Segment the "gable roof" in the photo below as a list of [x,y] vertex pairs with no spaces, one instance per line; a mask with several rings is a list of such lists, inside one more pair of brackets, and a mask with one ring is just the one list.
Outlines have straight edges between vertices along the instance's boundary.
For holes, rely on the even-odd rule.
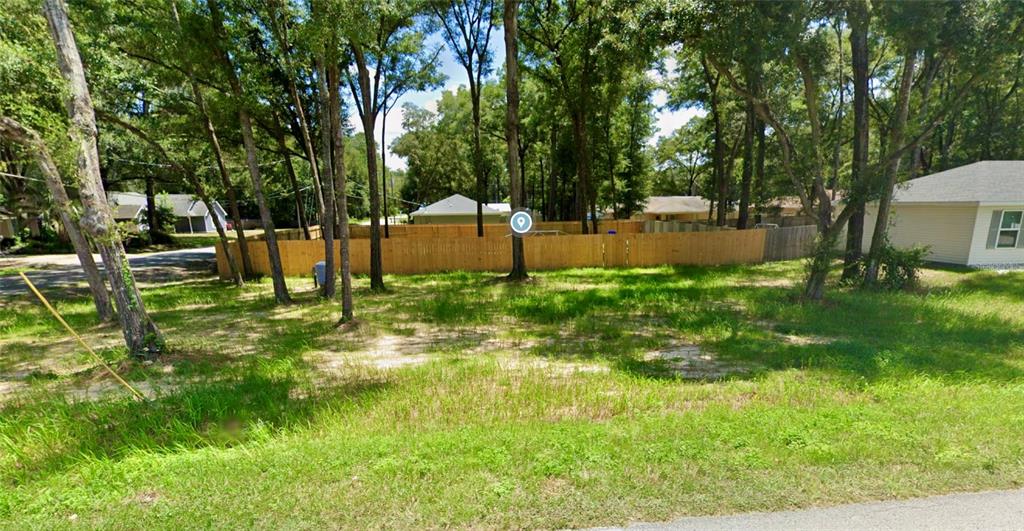
[[[175,217],[202,217],[208,214],[209,210],[205,203],[196,199],[190,194],[158,194],[156,197],[158,205],[166,202],[171,208]],[[137,205],[144,208],[147,204],[146,194],[134,192],[108,192],[108,198],[111,203],[118,206]],[[221,213],[218,203],[214,200],[214,209]]]
[[709,201],[700,196],[649,196],[643,211],[646,214],[680,214],[703,213],[708,212],[710,205]]
[[[477,211],[477,202],[459,194],[455,194],[446,198],[416,210],[409,215],[420,216],[424,215],[431,216],[466,215],[475,215]],[[499,211],[485,204],[482,207],[483,214],[488,215],[500,214]]]
[[135,204],[120,204],[112,206],[112,211],[114,219],[119,221],[126,220],[133,220],[137,218],[142,210],[144,206]]
[[897,186],[893,200],[902,203],[987,203],[991,204],[1024,203],[1024,161],[996,161],[992,160],[973,163],[915,179]]

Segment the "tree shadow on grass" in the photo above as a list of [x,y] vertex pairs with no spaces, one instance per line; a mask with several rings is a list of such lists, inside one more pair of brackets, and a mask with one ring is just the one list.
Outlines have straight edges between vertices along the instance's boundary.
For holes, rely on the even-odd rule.
[[[725,361],[749,365],[754,371],[733,376],[739,378],[774,370],[799,369],[828,372],[844,377],[873,379],[917,374],[956,379],[1018,380],[1024,377],[1024,333],[1017,322],[994,315],[978,315],[942,300],[940,294],[883,293],[844,288],[832,288],[825,304],[801,302],[793,284],[793,265],[733,266],[718,268],[677,267],[648,270],[578,271],[553,273],[555,279],[579,283],[570,289],[517,291],[506,302],[510,313],[529,326],[540,341],[531,354],[552,359],[607,359],[615,369],[647,377],[676,377],[662,360],[645,361],[639,355],[671,340],[693,341]],[[1024,295],[1024,283],[1013,284],[1013,275],[977,274],[961,280],[960,287],[1002,296]]]
[[756,317],[774,322],[767,327],[748,319],[741,322],[736,332],[712,342],[710,346],[723,355],[758,364],[769,370],[796,368],[823,371],[860,378],[877,379],[891,376],[924,375],[960,380],[980,378],[997,381],[1010,381],[1024,379],[1024,334],[1017,323],[994,315],[980,315],[958,310],[945,304],[935,304],[928,295],[871,293],[851,290],[833,295],[828,306],[808,303],[770,304],[754,310]]
[[5,406],[0,413],[5,420],[0,426],[0,449],[15,460],[0,476],[4,483],[19,485],[70,467],[84,460],[119,460],[137,451],[171,453],[202,448],[227,448],[247,443],[267,440],[285,432],[315,423],[321,411],[355,400],[373,400],[388,386],[384,381],[365,380],[317,387],[286,378],[270,378],[255,374],[222,381],[187,385],[147,402],[138,402],[127,398],[72,402],[53,396]]

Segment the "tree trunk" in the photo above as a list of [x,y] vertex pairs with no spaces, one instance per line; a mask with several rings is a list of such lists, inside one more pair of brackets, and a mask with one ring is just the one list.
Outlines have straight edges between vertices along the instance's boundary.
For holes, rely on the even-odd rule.
[[752,103],[748,102],[746,110],[746,124],[744,132],[744,144],[741,189],[740,194],[739,211],[737,223],[737,229],[742,230],[747,228],[748,224],[751,184],[753,176],[754,156],[754,147],[755,123],[756,119]]
[[380,170],[381,174],[382,198],[384,217],[384,235],[385,239],[389,239],[389,211],[387,189],[387,169],[385,155],[386,157],[386,137],[385,133],[388,108],[382,104],[381,111],[382,120],[381,135],[381,166]]
[[[881,253],[886,242],[891,202],[897,180],[901,158],[896,157],[886,166],[878,209],[869,250],[868,263],[864,273],[864,283],[868,286],[873,286],[877,283]],[[910,94],[916,67],[916,50],[910,50],[905,54],[904,63],[897,100],[897,104],[892,120],[890,146],[899,147],[903,142],[904,132],[909,112]]]
[[71,123],[70,136],[77,148],[77,159],[79,190],[83,208],[81,226],[92,238],[99,250],[107,272],[126,345],[130,354],[152,359],[163,349],[163,336],[146,311],[116,228],[101,180],[94,109],[77,47],[63,0],[44,0],[43,9],[55,47],[60,71],[68,85],[67,109]]
[[702,58],[702,66],[706,83],[710,94],[709,103],[709,111],[712,117],[714,128],[713,148],[712,159],[713,177],[715,188],[715,200],[718,204],[716,221],[716,225],[721,226],[726,225],[726,220],[728,200],[728,186],[724,169],[725,147],[722,130],[722,124],[719,106],[719,76],[713,76],[706,59]]
[[233,281],[236,286],[242,286],[244,282],[241,271],[240,271],[234,258],[230,253],[229,241],[225,230],[218,216],[212,207],[213,203],[201,181],[194,171],[189,168],[181,167],[200,200],[208,206],[217,233],[223,250],[229,266],[229,270]]
[[827,277],[832,264],[838,237],[842,228],[854,211],[848,205],[838,216],[834,223],[824,230],[820,232],[818,240],[815,244],[812,254],[808,259],[808,277],[805,285],[804,294],[805,298],[812,301],[821,301],[824,295]]
[[487,199],[486,189],[487,181],[484,173],[480,124],[481,120],[480,111],[480,88],[475,81],[471,58],[466,68],[469,78],[472,110],[473,130],[473,170],[476,178],[477,206],[476,223],[478,237],[484,237],[483,216],[483,205]]
[[351,270],[349,254],[350,248],[349,221],[347,208],[346,171],[344,156],[344,134],[341,123],[342,115],[341,103],[339,94],[341,79],[338,63],[335,59],[328,67],[328,79],[330,86],[330,94],[329,103],[331,130],[333,134],[333,171],[335,200],[339,229],[342,293],[342,316],[340,322],[348,322],[354,318],[352,293]]
[[757,222],[761,222],[766,199],[765,186],[765,170],[766,148],[765,122],[756,117],[755,122],[755,127],[757,143],[757,149],[754,168],[754,193],[756,205],[755,210],[756,213],[755,218]]
[[319,173],[322,177],[321,188],[323,195],[324,212],[321,227],[324,241],[325,259],[325,275],[323,283],[320,288],[322,297],[333,298],[336,291],[336,274],[335,249],[336,194],[334,189],[333,132],[330,98],[330,76],[327,65],[328,59],[317,60],[319,93],[320,117],[321,161],[322,169]]
[[[253,269],[248,249],[248,242],[245,236],[238,205],[237,195],[232,184],[218,136],[202,91],[195,77],[191,64],[185,62],[185,69],[189,79],[191,91],[204,121],[204,129],[214,154],[222,184],[225,190],[233,225],[237,238],[237,243],[242,265],[242,275],[245,280],[253,278]],[[177,9],[176,2],[170,2],[173,15],[179,34],[182,30],[179,15]],[[230,257],[226,250],[226,256]]]
[[88,243],[74,218],[73,208],[56,165],[47,147],[41,137],[36,132],[24,127],[10,118],[0,117],[0,136],[25,146],[32,151],[36,158],[47,187],[53,197],[56,209],[85,274],[100,321],[112,321],[115,315],[104,280],[96,265]]
[[146,216],[151,243],[161,243],[162,239],[160,232],[160,228],[157,223],[157,216],[155,186],[155,176],[153,172],[147,172],[145,180],[146,192],[145,190],[146,200]]
[[318,216],[321,226],[324,222],[325,210],[324,197],[322,187],[322,181],[317,164],[315,150],[313,146],[308,123],[299,93],[294,80],[289,77],[287,82],[292,104],[295,106],[304,147],[310,166],[310,170],[314,187],[314,192],[318,209]]
[[253,185],[253,189],[264,230],[264,239],[267,247],[275,298],[277,302],[282,304],[291,302],[284,277],[273,220],[263,193],[263,185],[251,120],[240,81],[230,57],[226,50],[226,33],[223,26],[222,14],[216,0],[207,0],[207,5],[210,11],[212,28],[217,44],[217,54],[226,71],[230,87],[236,102],[247,165]]
[[248,241],[245,235],[239,208],[237,194],[231,180],[215,128],[198,85],[193,81],[193,90],[204,119],[204,127],[218,166],[218,172],[227,197],[233,228],[236,234],[236,240],[241,260],[243,277],[249,280],[255,276],[248,247]]
[[291,153],[287,145],[285,132],[278,113],[273,112],[274,122],[273,134],[283,157],[287,177],[293,192],[293,196],[296,208],[296,219],[297,223],[302,230],[305,239],[310,241],[311,237],[310,230],[303,206],[303,197],[292,162]]
[[548,194],[545,206],[544,221],[553,221],[559,218],[558,172],[558,164],[556,164],[557,150],[558,147],[557,142],[558,132],[556,124],[552,124],[550,133],[549,156],[549,169],[547,193]]
[[366,146],[368,178],[370,197],[370,269],[371,291],[384,291],[380,226],[380,192],[378,186],[378,176],[374,135],[375,121],[377,114],[377,110],[374,105],[374,97],[371,93],[370,74],[362,48],[352,43],[351,47],[357,64],[359,92],[362,108],[360,114],[362,119]]
[[244,282],[240,271],[234,258],[230,253],[229,241],[221,221],[212,207],[213,203],[206,191],[202,181],[192,168],[174,160],[164,148],[141,129],[115,116],[105,113],[99,113],[103,118],[109,121],[113,121],[133,134],[156,150],[160,155],[174,170],[182,175],[198,197],[208,207],[228,263],[231,276],[236,286],[242,286]]
[[854,124],[853,157],[851,180],[850,208],[854,209],[848,225],[843,275],[843,280],[852,280],[859,276],[859,263],[862,252],[864,221],[864,198],[868,181],[869,131],[868,101],[869,95],[868,29],[870,21],[869,8],[865,0],[857,0],[850,11],[849,18],[851,30],[850,37],[854,84]]
[[[518,71],[517,14],[518,2],[510,1],[504,3],[503,17],[504,21],[504,36],[506,60],[506,95],[507,103],[505,128],[507,148],[507,166],[510,182],[510,200],[512,213],[522,207],[522,184],[519,178],[520,166],[519,139],[519,75]],[[528,277],[525,259],[523,240],[522,236],[512,236],[512,269],[508,276],[508,280],[521,281]]]
[[587,215],[589,207],[590,190],[589,192],[590,168],[587,127],[585,113],[579,109],[574,109],[571,115],[575,151],[577,180],[576,184],[577,194],[577,211],[581,224],[582,235],[590,232],[587,222]]

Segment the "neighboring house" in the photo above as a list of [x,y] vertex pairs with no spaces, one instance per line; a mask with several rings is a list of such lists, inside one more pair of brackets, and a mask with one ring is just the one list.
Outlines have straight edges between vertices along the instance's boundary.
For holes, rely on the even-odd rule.
[[[158,194],[157,199],[158,204],[165,201],[171,208],[175,218],[174,229],[176,233],[202,233],[215,231],[212,215],[217,216],[223,226],[227,226],[227,214],[218,202],[214,201],[212,210],[206,204],[194,198],[188,194]],[[147,199],[145,194],[130,192],[109,192],[108,198],[115,212],[115,218],[119,221],[135,221],[139,230],[145,229]],[[140,208],[138,212],[133,212],[136,206]]]
[[[982,161],[912,180],[898,186],[894,194],[888,237],[896,247],[930,246],[928,259],[937,262],[974,266],[1024,265],[1024,235],[1021,230],[1024,213],[1024,161]],[[869,204],[865,221],[864,250],[869,247],[878,205]]]
[[634,215],[634,219],[641,219],[651,221],[666,221],[670,220],[687,221],[702,221],[708,219],[711,206],[710,202],[701,196],[650,196],[647,201],[641,213]]
[[[420,208],[410,213],[411,222],[415,224],[476,224],[477,208],[477,201],[455,193],[451,196],[429,205]],[[507,203],[484,203],[482,210],[484,223],[494,224],[507,223],[511,210]]]
[[129,232],[140,232],[146,229],[147,226],[145,205],[131,204],[115,204],[111,206],[114,219],[119,223],[126,224],[129,228]]
[[17,219],[14,214],[2,207],[0,207],[0,238],[14,238],[18,233],[18,228]]

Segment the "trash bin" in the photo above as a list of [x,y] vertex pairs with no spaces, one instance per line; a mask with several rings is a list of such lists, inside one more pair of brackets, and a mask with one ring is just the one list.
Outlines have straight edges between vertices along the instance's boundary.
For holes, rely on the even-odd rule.
[[318,287],[324,284],[326,275],[326,261],[320,261],[315,264],[313,269],[314,283],[315,287]]

